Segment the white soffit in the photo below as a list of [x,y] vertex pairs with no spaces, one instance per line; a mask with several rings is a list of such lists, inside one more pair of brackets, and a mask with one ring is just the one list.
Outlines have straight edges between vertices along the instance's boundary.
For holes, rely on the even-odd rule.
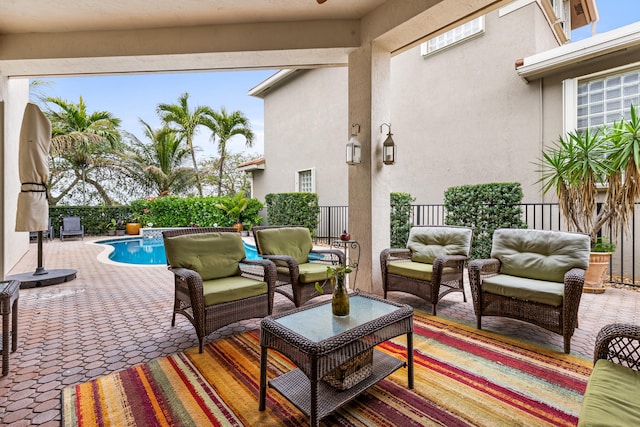
[[517,68],[518,75],[529,81],[541,78],[585,60],[601,57],[634,46],[640,46],[640,22],[623,27],[571,43],[530,56],[523,59],[523,64]]

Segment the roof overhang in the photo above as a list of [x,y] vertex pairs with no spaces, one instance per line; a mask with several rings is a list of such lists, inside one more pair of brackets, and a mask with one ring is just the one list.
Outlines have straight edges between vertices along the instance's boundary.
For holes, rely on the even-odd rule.
[[[635,23],[609,32],[596,35],[580,41],[568,44],[524,58],[517,67],[517,74],[527,81],[535,80],[559,73],[566,74],[566,78],[576,77],[584,74],[585,65],[589,63],[597,68],[599,62],[604,67],[610,68],[638,61],[640,57],[640,23]],[[599,70],[588,70],[593,73]],[[623,62],[619,64],[615,62]]]
[[262,157],[257,159],[243,163],[239,164],[236,169],[246,172],[250,172],[256,170],[264,170],[265,168],[265,159],[266,158]]

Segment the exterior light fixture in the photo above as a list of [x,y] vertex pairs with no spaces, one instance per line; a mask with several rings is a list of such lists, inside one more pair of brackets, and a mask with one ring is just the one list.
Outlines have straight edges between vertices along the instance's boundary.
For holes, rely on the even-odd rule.
[[392,138],[391,127],[390,123],[383,123],[380,127],[380,133],[383,129],[383,126],[387,125],[388,129],[387,137],[383,143],[383,163],[386,165],[391,165],[395,164],[396,152],[396,147],[395,143]]
[[[355,123],[351,125],[352,132],[351,136],[346,146],[346,163],[350,165],[355,165],[361,163],[361,145],[357,138],[357,134],[360,133],[360,124]],[[353,130],[357,127],[357,130]]]

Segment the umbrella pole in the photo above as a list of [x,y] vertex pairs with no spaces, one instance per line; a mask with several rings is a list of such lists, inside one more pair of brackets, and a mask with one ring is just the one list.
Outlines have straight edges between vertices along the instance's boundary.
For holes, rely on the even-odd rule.
[[43,233],[42,231],[38,231],[38,265],[34,273],[32,274],[37,275],[44,275],[49,273],[44,269],[43,264]]

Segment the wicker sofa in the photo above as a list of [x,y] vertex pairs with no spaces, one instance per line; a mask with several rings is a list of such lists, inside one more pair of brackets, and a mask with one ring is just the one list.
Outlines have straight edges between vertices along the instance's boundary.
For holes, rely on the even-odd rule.
[[564,353],[570,353],[570,342],[577,324],[577,317],[584,281],[584,275],[589,263],[590,243],[589,236],[585,234],[525,229],[498,229],[494,231],[490,259],[476,260],[469,263],[468,269],[472,298],[477,321],[477,326],[480,330],[482,316],[499,316],[513,318],[533,324],[562,335],[564,339]]
[[580,413],[578,427],[611,426],[636,426],[640,425],[640,367],[640,326],[624,324],[610,324],[601,329],[597,337],[594,352],[594,369],[588,382]]

